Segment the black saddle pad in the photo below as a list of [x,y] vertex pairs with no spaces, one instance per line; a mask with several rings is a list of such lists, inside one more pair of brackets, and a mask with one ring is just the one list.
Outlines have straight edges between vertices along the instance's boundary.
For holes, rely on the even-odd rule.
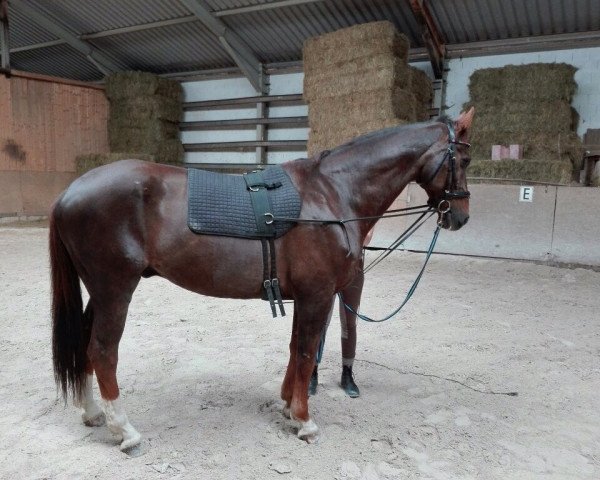
[[[193,232],[201,234],[216,235],[249,238],[261,238],[257,231],[256,221],[249,192],[244,179],[242,175],[216,173],[190,168],[188,172],[188,225]],[[282,183],[279,187],[267,190],[272,208],[274,217],[299,218],[301,206],[301,200],[299,195],[286,172],[279,166],[270,166],[263,171],[263,176],[265,183],[272,184]],[[293,227],[296,223],[276,221],[274,225],[276,238],[281,236]]]

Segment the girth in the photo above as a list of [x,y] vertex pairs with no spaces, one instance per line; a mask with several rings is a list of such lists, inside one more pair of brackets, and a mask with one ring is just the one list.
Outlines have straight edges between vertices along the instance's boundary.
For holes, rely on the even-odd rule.
[[[275,233],[273,218],[273,210],[268,194],[268,190],[277,188],[282,186],[280,182],[269,184],[264,180],[262,171],[256,171],[248,172],[243,175],[247,188],[249,192],[256,222],[257,231],[261,241],[263,260],[263,277],[264,299],[269,301],[273,317],[277,317],[277,313],[275,302],[278,304],[281,316],[286,316],[277,275],[275,243],[274,241]],[[269,259],[271,268],[269,270]]]

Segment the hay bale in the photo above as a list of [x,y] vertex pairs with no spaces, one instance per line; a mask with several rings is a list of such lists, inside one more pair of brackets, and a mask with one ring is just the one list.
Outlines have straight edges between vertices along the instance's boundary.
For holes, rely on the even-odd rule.
[[105,89],[108,100],[120,100],[130,98],[156,96],[160,96],[181,102],[183,94],[181,84],[176,81],[162,78],[148,72],[132,71],[115,73],[106,77]]
[[172,139],[161,142],[157,147],[153,155],[157,163],[174,164],[178,164],[182,162],[184,154],[184,150],[181,142],[177,139]]
[[108,128],[109,141],[116,145],[122,142],[122,137],[139,137],[157,140],[173,139],[179,137],[179,125],[176,123],[164,121],[157,119],[148,119],[141,122],[133,123],[123,122],[120,118],[119,121],[109,121]]
[[109,116],[109,121],[115,121],[123,123],[135,124],[146,120],[155,119],[159,119],[172,122],[179,122],[183,114],[183,106],[181,102],[164,96],[156,96],[148,97],[141,97],[113,100],[110,103]]
[[380,56],[364,60],[354,61],[344,65],[339,68],[312,75],[305,75],[304,82],[303,95],[306,101],[328,98],[356,93],[365,93],[377,90],[398,88],[405,89],[410,89],[411,74],[409,68],[403,60],[385,56]]
[[[570,102],[576,89],[574,78],[575,67],[565,64],[533,64],[478,70],[472,74],[469,86],[471,97],[469,104],[464,107],[475,106],[476,114],[471,131],[472,157],[477,160],[489,160],[491,153],[491,146],[495,144],[523,144],[523,159],[553,162],[560,162],[570,160],[575,172],[580,169],[582,154],[582,144],[576,132],[579,119]],[[501,168],[507,169],[506,164]]]
[[341,130],[311,133],[308,141],[307,148],[309,155],[313,155],[323,150],[329,150],[349,142],[357,137],[371,132],[404,124],[408,122],[398,119],[380,119],[353,125]]
[[500,133],[527,132],[531,134],[545,133],[558,135],[566,131],[572,131],[576,129],[573,111],[570,105],[562,101],[544,102],[531,105],[523,104],[509,104],[493,109],[476,109],[476,114],[473,121],[472,134],[474,139],[478,131],[485,132],[492,130]]
[[303,66],[305,74],[319,73],[325,70],[336,68],[341,64],[360,58],[381,55],[386,55],[399,58],[406,61],[408,57],[409,41],[404,35],[398,33],[392,23],[388,21],[381,21],[362,24],[338,30],[334,32],[310,38],[304,42],[303,51]]
[[510,65],[499,68],[479,69],[470,76],[469,89],[471,101],[476,103],[480,107],[492,107],[502,105],[506,103],[525,103],[529,105],[538,102],[561,100],[570,104],[577,87],[574,76],[577,69],[571,65],[563,63],[536,63],[524,65]]
[[385,89],[378,91],[372,91],[368,96],[359,92],[309,103],[309,126],[314,129],[335,130],[342,128],[346,125],[377,120],[398,119],[410,121],[415,121],[415,109],[417,102],[412,92],[397,88],[391,90]]
[[426,105],[429,106],[433,98],[433,91],[432,82],[425,72],[415,67],[409,66],[411,78],[411,84],[410,89],[413,93],[419,102]]
[[500,132],[492,130],[479,131],[472,132],[470,140],[472,145],[471,152],[472,159],[487,160],[491,158],[491,146],[497,144],[503,145],[518,144],[523,145],[523,158],[528,159],[553,161],[562,160],[570,160],[576,168],[580,165],[583,152],[582,142],[576,134],[571,132],[559,134],[534,134],[524,131],[514,133]]
[[152,155],[136,153],[112,152],[114,153],[94,153],[78,155],[75,160],[77,174],[81,175],[92,169],[121,160],[128,159],[138,159],[153,162],[154,160]]
[[503,160],[499,161],[485,160],[475,160],[471,162],[468,171],[468,177],[474,177],[523,180],[554,183],[567,184],[571,182],[573,174],[573,167],[570,161],[549,161],[527,160]]

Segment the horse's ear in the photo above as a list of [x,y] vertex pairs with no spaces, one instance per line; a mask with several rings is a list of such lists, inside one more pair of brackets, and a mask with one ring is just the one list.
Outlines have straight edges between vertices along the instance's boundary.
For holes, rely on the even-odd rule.
[[474,107],[471,107],[466,113],[464,112],[461,113],[458,118],[455,122],[455,128],[457,135],[463,134],[469,130],[471,126],[475,111]]

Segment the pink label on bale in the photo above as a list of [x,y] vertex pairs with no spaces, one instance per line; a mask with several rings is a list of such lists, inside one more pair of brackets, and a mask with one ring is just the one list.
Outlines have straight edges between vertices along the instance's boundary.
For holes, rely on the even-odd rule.
[[510,154],[509,147],[502,145],[493,145],[492,148],[492,160],[500,160],[508,158],[510,158],[509,155]]
[[521,145],[515,144],[511,144],[509,147],[509,158],[512,159],[519,160],[523,158],[523,146]]
[[494,160],[501,160],[502,156],[502,146],[500,145],[494,145],[492,146],[492,150],[491,159]]

